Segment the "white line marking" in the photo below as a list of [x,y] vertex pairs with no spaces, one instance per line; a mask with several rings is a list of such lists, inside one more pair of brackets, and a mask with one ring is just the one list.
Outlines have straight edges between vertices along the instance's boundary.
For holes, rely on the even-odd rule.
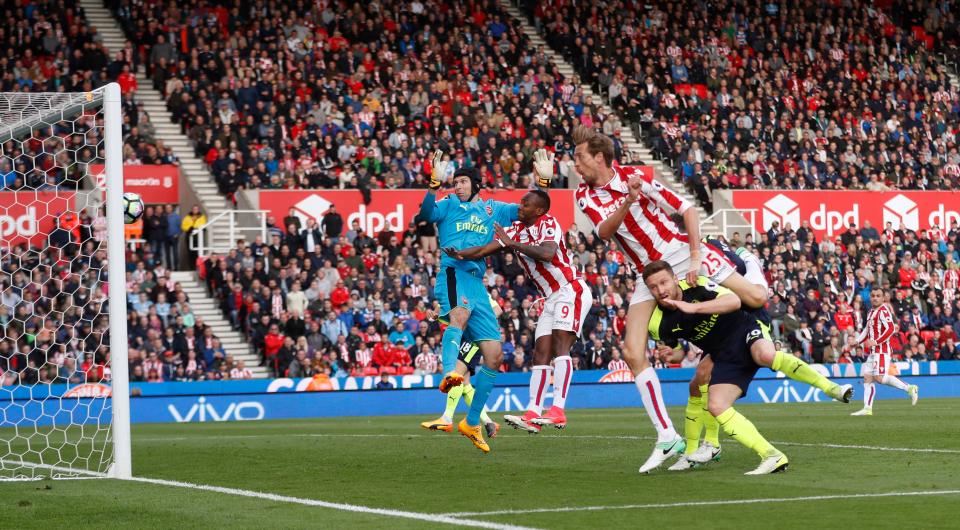
[[596,506],[541,508],[518,510],[505,510],[482,512],[462,512],[443,514],[448,516],[457,517],[491,516],[498,515],[518,515],[540,513],[549,513],[589,511],[648,509],[734,505],[789,502],[834,500],[883,497],[955,495],[960,494],[960,490],[942,490],[940,491],[922,491],[832,495],[811,496],[783,498],[765,498],[730,500],[704,501],[695,501],[671,503],[621,505],[607,506]]
[[[142,438],[134,437],[134,442],[155,442],[186,441],[200,439],[248,439],[281,437],[322,438],[432,438],[440,440],[444,439],[443,435],[414,433],[408,434],[368,433],[306,433],[292,434],[276,433],[274,434],[199,436],[157,437]],[[953,454],[960,454],[960,450],[950,449],[928,448],[891,447],[862,445],[805,443],[784,441],[770,441],[776,445],[818,448],[885,451],[890,452],[907,452]],[[625,435],[577,435],[559,434],[555,436],[536,436],[537,440],[571,440],[583,439],[606,440],[646,440],[653,441],[657,437],[649,436]],[[506,438],[529,438],[529,435],[517,435]]]
[[142,477],[132,477],[130,481],[166,486],[184,488],[285,503],[297,504],[338,510],[357,513],[418,520],[429,522],[499,530],[531,530],[530,527],[523,527],[514,525],[464,519],[449,515],[411,512],[391,509],[375,508],[359,505],[329,502],[313,499],[295,497],[240,489],[198,484],[176,481]]

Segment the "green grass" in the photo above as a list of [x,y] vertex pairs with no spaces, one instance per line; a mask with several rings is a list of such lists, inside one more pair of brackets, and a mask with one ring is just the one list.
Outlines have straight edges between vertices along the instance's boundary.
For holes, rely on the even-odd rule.
[[[757,465],[757,456],[725,437],[722,462],[684,474],[662,471],[643,477],[636,472],[652,447],[653,430],[641,409],[571,411],[566,431],[547,431],[535,437],[507,429],[492,443],[493,453],[483,456],[459,435],[422,431],[419,417],[347,418],[325,420],[173,425],[135,425],[133,435],[134,474],[140,476],[251,490],[305,498],[424,513],[477,512],[541,508],[640,505],[700,501],[880,493],[960,489],[960,399],[923,400],[916,408],[904,400],[878,402],[875,417],[854,418],[847,415],[860,405],[820,404],[743,405],[738,408],[792,459],[787,473],[763,477],[745,477],[741,474]],[[107,480],[45,481],[0,484],[0,507],[5,528],[49,528],[63,525],[114,528],[240,528],[451,527],[414,520],[365,514],[158,485]],[[566,512],[471,516],[475,520],[542,528],[651,527],[668,524],[714,528],[908,527],[917,528],[956,528],[960,494],[688,507],[649,507]],[[942,453],[823,447],[819,444],[859,445],[948,450]],[[683,410],[673,409],[672,418],[681,420]]]

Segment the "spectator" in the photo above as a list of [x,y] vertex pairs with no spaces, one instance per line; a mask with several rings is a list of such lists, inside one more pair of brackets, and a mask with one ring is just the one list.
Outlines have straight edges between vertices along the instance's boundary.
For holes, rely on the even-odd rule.
[[[194,205],[191,210],[183,219],[180,226],[182,233],[186,236],[188,243],[188,250],[191,246],[189,243],[198,230],[208,222],[199,205]],[[196,250],[189,250],[189,262],[191,267],[195,267],[197,256]]]
[[178,270],[179,266],[180,251],[179,246],[182,219],[176,210],[176,206],[172,204],[166,204],[165,209],[167,222],[166,235],[162,256],[164,262],[169,269]]
[[380,378],[375,387],[376,390],[386,390],[395,389],[394,384],[390,380],[389,375],[385,372],[381,372]]
[[335,205],[331,204],[328,210],[323,217],[321,225],[324,235],[330,238],[331,243],[334,245],[338,244],[343,230],[343,220],[341,215],[336,210]]

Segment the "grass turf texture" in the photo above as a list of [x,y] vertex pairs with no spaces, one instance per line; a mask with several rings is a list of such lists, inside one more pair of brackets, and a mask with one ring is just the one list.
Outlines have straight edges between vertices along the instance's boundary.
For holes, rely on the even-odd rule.
[[[737,407],[792,460],[788,472],[764,477],[743,477],[760,460],[753,454],[722,434],[723,460],[702,469],[680,473],[661,470],[645,477],[636,471],[652,448],[654,433],[642,409],[570,410],[565,432],[546,428],[536,437],[505,427],[485,457],[459,434],[426,432],[417,426],[422,417],[343,418],[308,421],[280,421],[133,426],[134,474],[142,476],[422,513],[476,512],[604,505],[608,510],[470,516],[475,520],[544,528],[622,527],[702,524],[714,528],[753,528],[868,527],[955,528],[960,495],[844,499],[716,506],[612,509],[617,506],[700,501],[838,495],[960,489],[959,399],[938,399],[910,406],[908,400],[877,402],[874,417],[849,417],[861,403],[746,405]],[[0,484],[4,528],[48,528],[66,525],[114,528],[207,528],[228,525],[232,528],[451,527],[422,521],[356,513],[165,486],[109,480],[43,481]],[[948,450],[940,453],[821,447],[825,443]],[[683,409],[673,408],[670,415],[682,426]]]

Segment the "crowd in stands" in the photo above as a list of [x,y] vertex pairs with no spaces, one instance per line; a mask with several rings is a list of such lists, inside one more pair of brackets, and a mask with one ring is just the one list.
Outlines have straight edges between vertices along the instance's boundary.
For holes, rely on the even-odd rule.
[[[960,100],[936,54],[956,52],[957,24],[948,4],[903,3],[896,16],[860,3],[704,4],[684,0],[634,9],[619,1],[596,5],[563,1],[520,1],[552,47],[574,64],[578,75],[564,79],[543,49],[536,49],[495,1],[380,1],[347,5],[321,1],[304,10],[283,3],[240,5],[207,0],[177,4],[108,2],[131,42],[110,59],[76,1],[19,4],[0,35],[7,44],[1,90],[88,90],[117,79],[123,87],[127,163],[175,162],[136,101],[136,71],[145,71],[227,197],[243,188],[423,188],[433,149],[443,147],[458,166],[476,164],[490,187],[526,187],[536,147],[556,150],[561,188],[572,173],[570,132],[577,123],[595,126],[614,138],[617,159],[632,162],[619,139],[621,127],[640,125],[656,154],[671,163],[708,209],[710,190],[737,187],[953,189],[960,174],[957,146]],[[438,255],[431,231],[414,223],[403,233],[365,234],[334,211],[303,224],[295,215],[270,223],[269,241],[242,241],[226,255],[213,256],[198,269],[229,320],[247,335],[273,374],[297,377],[438,372],[440,324],[429,318]],[[957,359],[960,228],[904,233],[864,226],[819,242],[808,225],[734,240],[760,254],[771,281],[774,334],[781,347],[814,362],[863,361],[855,336],[864,326],[870,289],[887,289],[901,322],[895,343],[898,359]],[[84,216],[50,237],[56,249],[0,251],[2,295],[0,357],[8,381],[100,380],[108,376],[102,266],[102,218]],[[142,235],[146,243],[128,256],[132,380],[137,382],[245,377],[250,372],[227,355],[166,271],[179,265],[174,238],[193,228],[201,212],[185,216],[168,211],[146,213]],[[637,279],[617,249],[570,226],[566,239],[597,301],[573,354],[578,369],[619,367],[626,306]],[[503,307],[504,371],[528,369],[538,297],[513,255],[492,258],[486,282]],[[2,168],[5,188],[40,187],[48,174],[14,167],[24,148],[6,143]],[[584,102],[581,79],[603,95],[617,112],[609,114]],[[45,185],[65,187],[69,172]],[[669,365],[650,348],[656,366]],[[696,364],[695,350],[680,365]]]
[[[125,49],[108,53],[97,30],[86,20],[83,9],[76,0],[55,1],[42,0],[34,2],[13,3],[5,10],[7,23],[0,27],[0,42],[4,43],[0,57],[0,92],[87,92],[117,80],[122,86],[123,132],[123,156],[125,164],[172,164],[178,161],[172,150],[156,137],[154,125],[136,98],[136,79],[133,73],[139,59],[129,43]],[[58,131],[64,142],[47,139],[46,146],[37,141],[23,143],[10,141],[3,144],[0,162],[0,189],[77,189],[87,163],[97,163],[96,143],[68,130]],[[101,121],[103,113],[86,119]],[[4,119],[17,119],[13,114]],[[79,146],[89,146],[85,149],[75,149]]]
[[569,133],[578,122],[602,123],[611,135],[619,128],[617,119],[608,122],[585,100],[577,79],[564,79],[542,49],[535,48],[494,0],[401,2],[394,0],[350,4],[321,1],[302,11],[290,3],[260,4],[243,9],[210,0],[194,0],[172,8],[162,3],[120,4],[115,11],[134,47],[140,51],[155,88],[163,92],[172,115],[192,142],[197,155],[208,163],[221,192],[230,196],[239,189],[288,188],[358,188],[362,190],[423,187],[434,148],[442,147],[453,161],[451,172],[463,165],[478,165],[488,186],[525,188],[531,172],[533,151],[541,147],[557,150],[561,187],[573,169]]
[[[704,206],[710,208],[713,189],[903,189],[956,190],[960,179],[960,156],[956,144],[960,133],[960,98],[940,54],[956,57],[960,36],[954,2],[826,2],[815,0],[796,2],[701,2],[693,0],[640,4],[619,1],[597,4],[557,0],[520,2],[549,44],[561,53],[629,124],[641,128],[655,154],[669,164]],[[878,10],[877,4],[892,4],[892,9]]]
[[[102,209],[95,213],[87,210],[58,212],[38,215],[37,222],[42,234],[29,240],[13,235],[0,251],[0,369],[3,385],[31,385],[41,383],[66,383],[73,384],[109,382],[111,378],[109,341],[110,334],[107,274],[106,219]],[[212,330],[191,310],[189,298],[180,285],[171,280],[169,270],[178,266],[178,253],[167,246],[166,232],[162,232],[164,245],[140,245],[127,251],[126,286],[128,307],[129,369],[131,382],[183,381],[250,378],[250,370],[224,352]],[[148,224],[175,223],[178,229],[186,225],[171,204],[164,209],[148,206],[145,219]],[[47,205],[34,205],[39,211]]]
[[[234,326],[243,331],[258,349],[264,363],[279,376],[303,377],[421,373],[435,373],[439,368],[441,325],[431,318],[432,288],[438,262],[436,252],[425,251],[413,224],[403,233],[384,231],[372,238],[355,224],[344,232],[328,232],[325,227],[343,225],[334,207],[316,227],[283,231],[272,226],[271,242],[243,241],[226,255],[213,256],[202,266],[202,275]],[[772,294],[768,309],[774,322],[773,335],[779,347],[812,362],[858,362],[866,360],[856,336],[864,328],[871,289],[885,289],[898,316],[900,329],[893,340],[897,360],[960,360],[958,305],[960,228],[955,224],[946,232],[879,231],[868,223],[862,229],[852,226],[837,239],[817,240],[809,226],[786,230],[772,229],[758,238],[734,236],[730,243],[757,251],[767,271]],[[572,355],[577,369],[622,367],[621,352],[628,300],[637,280],[620,251],[571,225],[564,237],[594,294],[596,304],[584,326],[584,339],[575,346]],[[504,344],[503,371],[525,371],[529,368],[539,297],[512,254],[493,257],[485,281],[504,311],[500,319]],[[661,357],[651,348],[652,361],[659,367],[696,365],[696,349],[681,364]],[[300,226],[298,218],[291,216],[283,224]]]

